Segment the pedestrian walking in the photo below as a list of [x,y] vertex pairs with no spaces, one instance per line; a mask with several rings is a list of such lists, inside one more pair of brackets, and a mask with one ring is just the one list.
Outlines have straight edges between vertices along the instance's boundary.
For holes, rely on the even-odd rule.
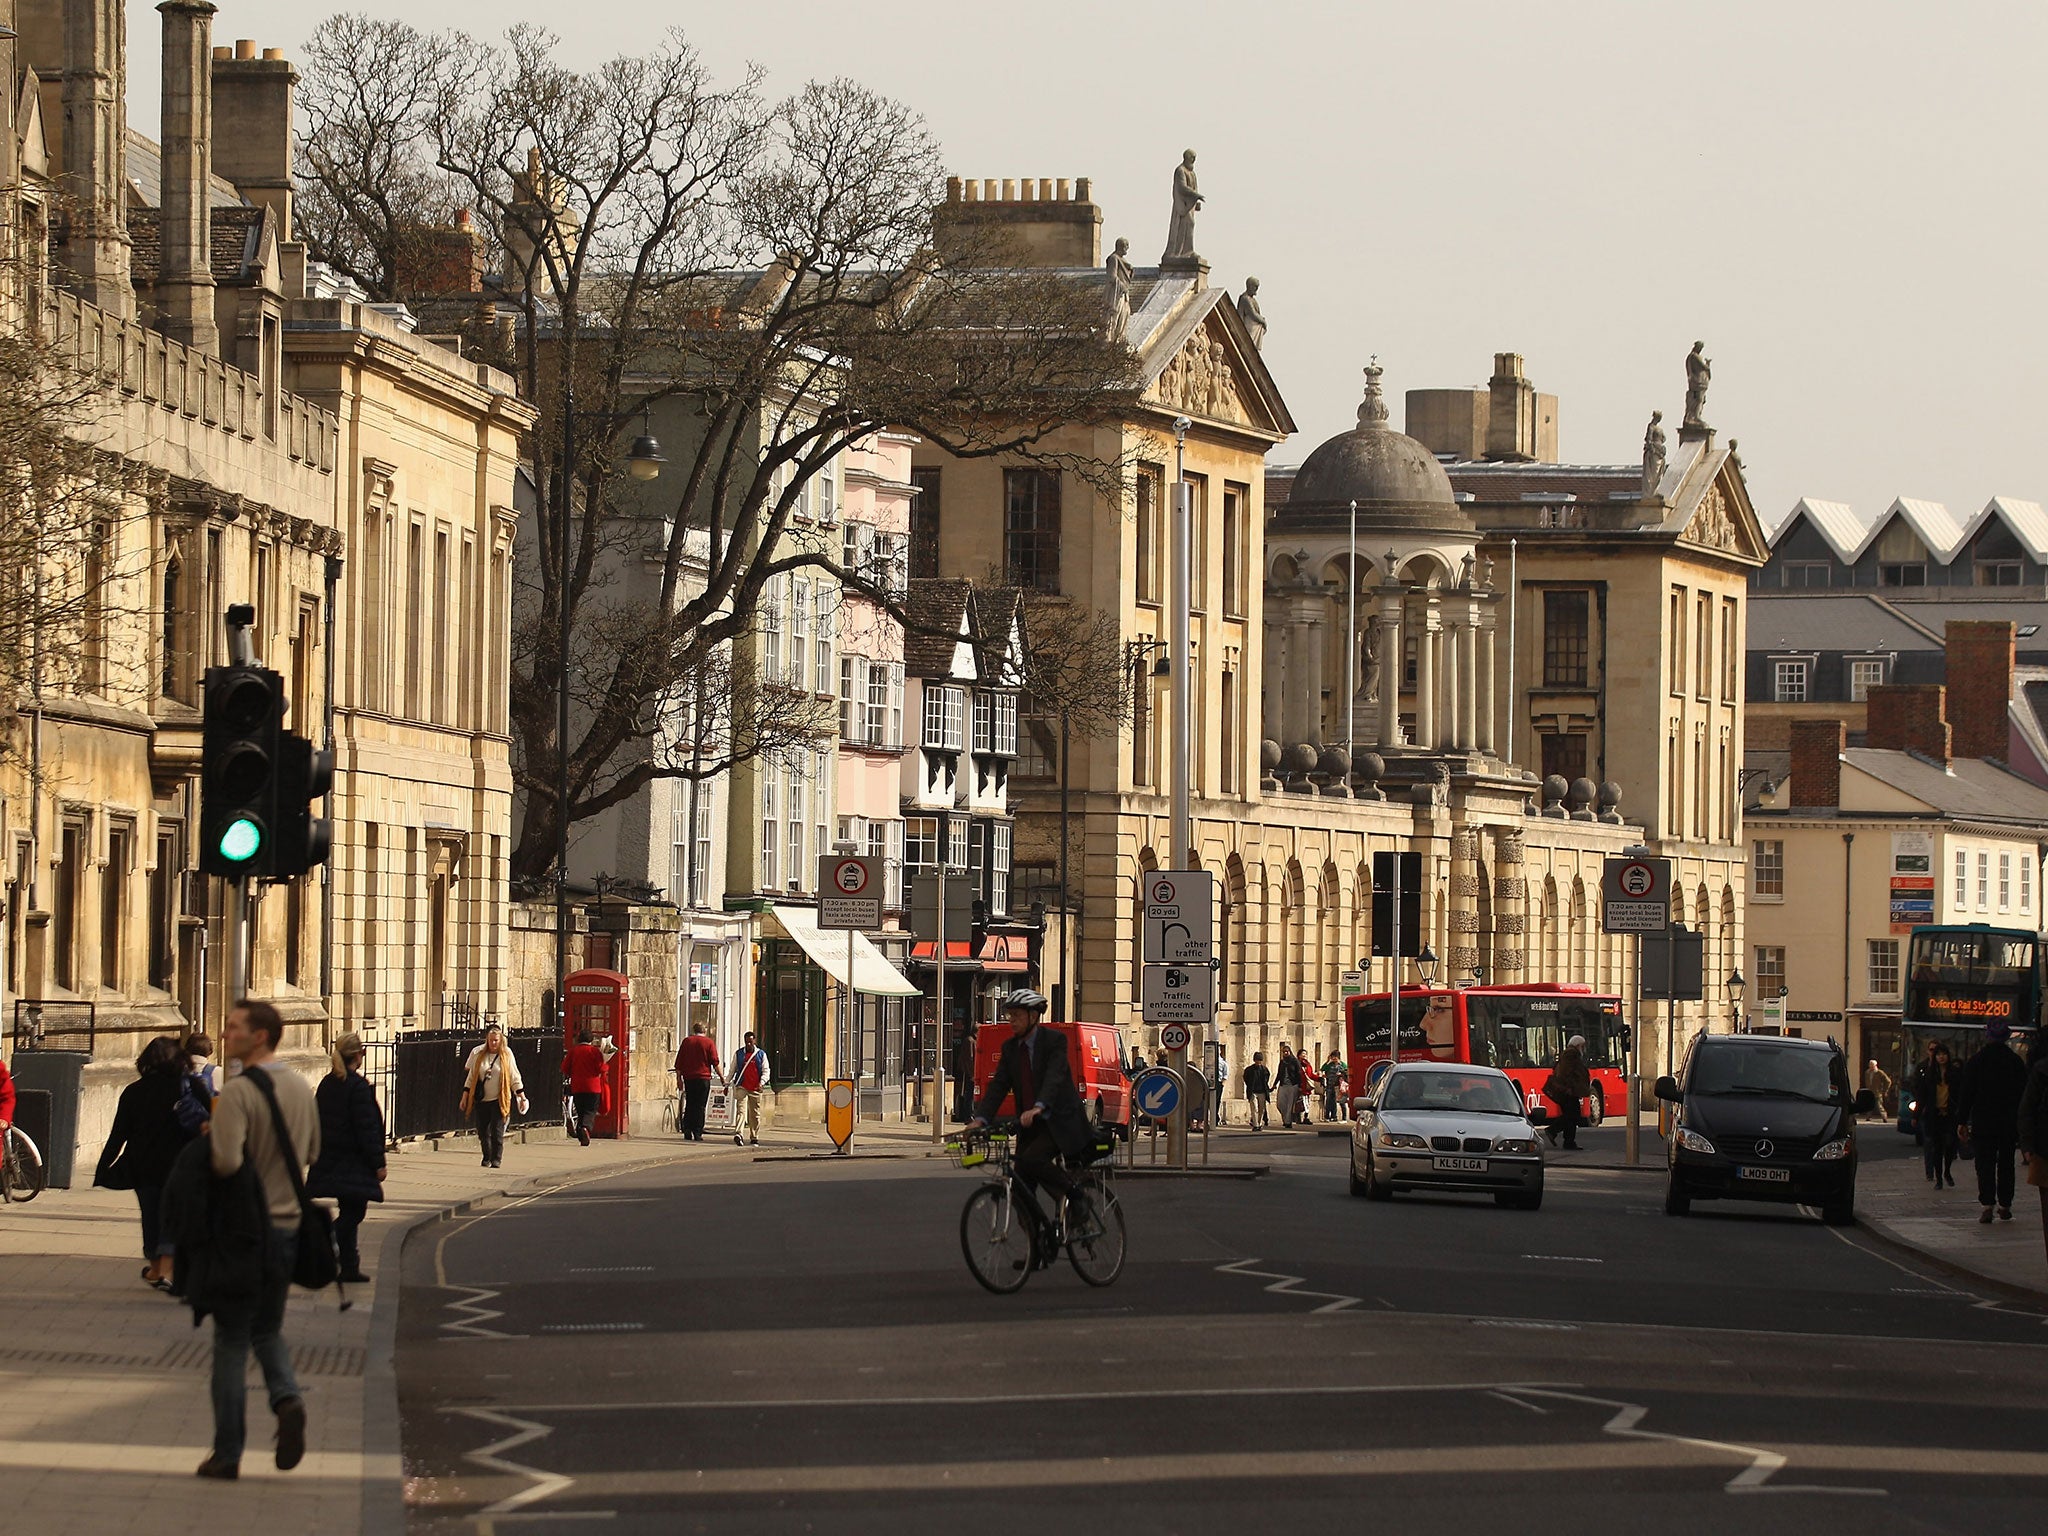
[[231,1179],[246,1167],[253,1170],[269,1222],[258,1282],[248,1300],[216,1310],[211,1390],[215,1429],[212,1452],[196,1471],[204,1478],[236,1479],[246,1439],[246,1372],[253,1347],[277,1423],[275,1466],[283,1472],[299,1464],[305,1449],[306,1410],[281,1329],[293,1274],[301,1215],[298,1171],[318,1155],[322,1138],[315,1096],[301,1077],[276,1059],[284,1025],[276,1009],[266,1002],[243,999],[232,1007],[220,1036],[223,1053],[243,1068],[226,1083],[216,1104],[208,1140],[211,1169],[216,1180]]
[[1575,1034],[1558,1053],[1543,1088],[1543,1093],[1556,1107],[1556,1114],[1545,1129],[1552,1146],[1559,1145],[1560,1135],[1564,1150],[1581,1150],[1576,1135],[1582,1122],[1582,1102],[1591,1092],[1590,1076],[1583,1057],[1585,1037]]
[[1294,1128],[1294,1115],[1300,1108],[1300,1087],[1304,1086],[1300,1078],[1300,1057],[1294,1056],[1294,1044],[1287,1039],[1280,1042],[1280,1065],[1274,1068],[1274,1098],[1280,1102],[1280,1129],[1287,1130]]
[[1938,1041],[1930,1043],[1929,1054],[1915,1070],[1912,1081],[1916,1127],[1922,1148],[1924,1176],[1939,1189],[1954,1186],[1953,1167],[1955,1158],[1954,1111],[1955,1075],[1948,1046]]
[[1343,1118],[1344,1098],[1344,1086],[1348,1074],[1345,1062],[1333,1046],[1320,1072],[1323,1090],[1325,1121],[1338,1122]]
[[1861,1084],[1862,1089],[1872,1095],[1875,1102],[1875,1114],[1881,1120],[1890,1114],[1894,1088],[1893,1079],[1883,1071],[1877,1060],[1871,1059],[1866,1063]]
[[734,1056],[729,1077],[730,1086],[737,1095],[734,1106],[734,1145],[758,1144],[762,1113],[763,1095],[772,1077],[766,1053],[757,1045],[755,1033],[748,1031]]
[[1242,1077],[1248,1104],[1248,1123],[1252,1129],[1269,1129],[1272,1092],[1272,1077],[1270,1069],[1266,1066],[1263,1052],[1254,1052],[1251,1064],[1244,1069]]
[[679,1047],[674,1067],[679,1093],[684,1101],[680,1128],[685,1140],[701,1142],[704,1136],[706,1107],[714,1073],[723,1083],[724,1075],[718,1064],[715,1043],[710,1039],[706,1025],[694,1024]]
[[2017,1146],[2026,1166],[2026,1183],[2038,1191],[2042,1214],[2044,1247],[2048,1247],[2048,1028],[2036,1029],[2031,1050],[2029,1071],[2017,1115]]
[[599,1046],[590,1042],[586,1031],[579,1027],[573,1031],[571,1043],[563,1058],[562,1070],[571,1105],[573,1131],[580,1144],[587,1147],[591,1140],[591,1128],[597,1115],[606,1105],[608,1086],[606,1079],[607,1057]]
[[194,1031],[184,1037],[181,1047],[185,1062],[183,1085],[178,1111],[180,1122],[193,1134],[197,1135],[211,1115],[214,1100],[217,1095],[216,1071],[211,1059],[213,1046],[210,1038],[202,1031]]
[[495,1168],[502,1165],[505,1125],[515,1112],[525,1113],[526,1105],[520,1070],[500,1024],[487,1025],[483,1043],[471,1051],[465,1066],[465,1082],[460,1105],[462,1114],[476,1126],[483,1167]]
[[309,1197],[336,1199],[339,1217],[334,1228],[340,1272],[337,1279],[348,1284],[369,1283],[361,1267],[358,1236],[370,1202],[381,1202],[387,1172],[385,1123],[374,1089],[360,1071],[365,1048],[359,1035],[350,1031],[337,1037],[330,1048],[330,1070],[314,1092],[320,1127],[319,1151],[305,1182]]
[[180,1040],[166,1036],[151,1040],[136,1059],[137,1078],[123,1088],[94,1177],[95,1186],[134,1192],[138,1204],[145,1266],[139,1275],[143,1282],[168,1293],[172,1254],[163,1247],[160,1222],[163,1190],[178,1154],[196,1133],[182,1125],[178,1111],[186,1077],[186,1058]]
[[1967,1143],[1976,1171],[1981,1223],[1990,1224],[1994,1218],[2010,1220],[2015,1184],[2019,1106],[2028,1078],[2028,1066],[2009,1044],[2011,1028],[2004,1020],[1987,1021],[1984,1044],[1956,1074],[1955,1121],[1961,1138]]
[[1225,1096],[1229,1079],[1227,1059],[1220,1039],[1216,1042],[1214,1061],[1210,1084],[1213,1106],[1213,1123],[1219,1127],[1226,1122]]

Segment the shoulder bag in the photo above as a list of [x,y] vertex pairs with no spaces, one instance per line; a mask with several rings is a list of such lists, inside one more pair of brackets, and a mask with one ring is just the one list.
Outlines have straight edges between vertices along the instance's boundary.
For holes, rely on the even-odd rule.
[[324,1207],[315,1204],[307,1197],[297,1156],[272,1085],[260,1067],[248,1074],[268,1103],[279,1148],[284,1157],[300,1213],[292,1280],[302,1288],[318,1291],[335,1282],[340,1272],[331,1219]]

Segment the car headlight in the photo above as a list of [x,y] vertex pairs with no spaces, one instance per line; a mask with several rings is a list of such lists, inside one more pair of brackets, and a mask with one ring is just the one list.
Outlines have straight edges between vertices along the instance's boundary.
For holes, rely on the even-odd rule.
[[1493,1141],[1492,1152],[1502,1154],[1526,1155],[1535,1151],[1535,1143],[1528,1138],[1502,1137]]
[[1413,1134],[1390,1132],[1382,1128],[1378,1137],[1379,1144],[1387,1148],[1402,1149],[1427,1150],[1427,1143],[1421,1136]]
[[1824,1144],[1814,1152],[1813,1156],[1815,1161],[1832,1161],[1846,1159],[1852,1150],[1853,1143],[1852,1138],[1842,1137]]
[[1677,1144],[1683,1149],[1712,1156],[1717,1150],[1709,1139],[1688,1128],[1681,1126],[1676,1129]]

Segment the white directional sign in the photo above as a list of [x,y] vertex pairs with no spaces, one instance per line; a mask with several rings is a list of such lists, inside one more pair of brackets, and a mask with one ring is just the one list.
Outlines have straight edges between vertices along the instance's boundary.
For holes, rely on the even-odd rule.
[[1214,876],[1206,870],[1149,872],[1140,876],[1144,918],[1142,960],[1151,965],[1208,964],[1214,949]]
[[1664,933],[1670,925],[1671,899],[1671,861],[1667,858],[1624,856],[1607,858],[1603,864],[1602,897],[1603,930],[1610,933]]
[[875,930],[881,927],[883,884],[880,860],[863,857],[828,855],[819,860],[819,927],[823,929]]
[[1169,1023],[1160,1028],[1159,1037],[1161,1047],[1169,1051],[1183,1051],[1188,1049],[1193,1035],[1188,1025],[1180,1023]]
[[1144,967],[1142,994],[1142,1018],[1149,1023],[1206,1024],[1214,1015],[1214,970],[1205,963],[1200,965],[1148,965]]

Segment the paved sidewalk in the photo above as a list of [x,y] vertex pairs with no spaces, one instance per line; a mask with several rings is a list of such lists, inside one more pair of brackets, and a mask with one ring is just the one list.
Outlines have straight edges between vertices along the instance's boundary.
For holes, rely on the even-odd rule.
[[[1944,1267],[2040,1298],[2048,1297],[2048,1248],[2044,1248],[2041,1192],[2026,1185],[2022,1166],[2011,1220],[1980,1225],[1974,1165],[1960,1158],[1955,1166],[1956,1187],[1938,1191],[1926,1179],[1918,1153],[1911,1156],[1865,1157],[1858,1171],[1857,1209],[1859,1220],[1876,1234],[1933,1259]],[[1865,1126],[1864,1137],[1895,1135],[1889,1126]]]
[[[282,1475],[271,1466],[272,1426],[259,1386],[251,1385],[248,1446],[239,1483],[209,1483],[191,1475],[210,1445],[211,1324],[195,1330],[187,1307],[142,1285],[139,1228],[133,1195],[89,1188],[46,1191],[31,1204],[0,1207],[0,1296],[4,1296],[5,1338],[0,1341],[0,1466],[6,1466],[7,1530],[149,1536],[254,1531],[270,1536],[402,1531],[393,1348],[398,1291],[373,1282],[397,1272],[399,1245],[407,1229],[485,1199],[665,1161],[746,1157],[728,1141],[692,1147],[669,1135],[579,1147],[551,1128],[509,1138],[503,1170],[482,1169],[471,1137],[412,1144],[391,1155],[385,1202],[373,1206],[361,1237],[372,1286],[351,1288],[352,1310],[340,1312],[335,1292],[293,1292],[285,1328],[309,1408],[308,1455],[298,1470]],[[822,1140],[822,1130],[793,1126],[770,1134],[768,1147],[792,1148]]]

